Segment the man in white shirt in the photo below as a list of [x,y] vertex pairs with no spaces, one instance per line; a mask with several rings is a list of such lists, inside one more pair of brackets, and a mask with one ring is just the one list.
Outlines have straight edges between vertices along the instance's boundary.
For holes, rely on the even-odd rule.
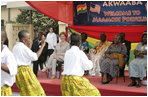
[[7,36],[5,31],[1,31],[1,96],[12,96],[12,92],[11,87],[15,82],[15,76],[17,73],[17,64],[14,57],[12,53],[4,43],[6,39]]
[[[92,69],[93,65],[92,61],[87,58],[86,54],[82,51],[79,49],[81,40],[79,35],[74,33],[75,34],[72,34],[70,38],[71,38],[71,47],[70,49],[66,51],[64,59],[64,71],[62,73],[63,76],[62,77],[61,87],[62,95],[65,96],[99,96],[101,95],[97,88],[92,85],[86,78],[82,77],[84,75],[84,71]],[[70,90],[69,88],[70,86]]]
[[57,37],[55,33],[53,32],[53,28],[51,27],[50,27],[48,35],[47,33],[46,41],[48,44],[48,52],[49,58],[50,56],[54,51],[55,47],[57,43]]

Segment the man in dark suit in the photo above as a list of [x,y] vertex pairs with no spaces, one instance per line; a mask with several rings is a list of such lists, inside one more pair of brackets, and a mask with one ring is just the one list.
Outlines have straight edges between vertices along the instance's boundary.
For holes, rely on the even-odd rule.
[[121,40],[122,44],[124,44],[126,46],[127,50],[127,60],[122,69],[120,69],[119,77],[125,76],[124,75],[124,73],[125,65],[128,64],[129,59],[130,55],[131,43],[130,41],[125,40],[125,33],[120,33],[119,35],[121,36]]
[[[43,67],[43,63],[45,63],[47,56],[48,47],[48,43],[47,42],[40,56],[37,61],[34,61],[33,64],[33,70],[36,76],[37,76],[38,70],[38,65],[40,65],[40,68],[42,71]],[[42,38],[45,38],[45,35],[41,32],[39,33],[37,38],[33,40],[32,48],[31,48],[33,52],[37,52],[40,48],[41,46]]]

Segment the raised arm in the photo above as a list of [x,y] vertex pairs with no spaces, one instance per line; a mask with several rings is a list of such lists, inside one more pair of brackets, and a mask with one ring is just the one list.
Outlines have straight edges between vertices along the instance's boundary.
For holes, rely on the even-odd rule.
[[79,55],[81,56],[82,68],[85,70],[89,70],[93,68],[93,64],[91,60],[90,61],[84,52],[83,52]]
[[42,38],[42,43],[41,47],[38,51],[37,54],[38,58],[40,56],[43,50],[45,45],[46,45],[45,37]]
[[37,53],[38,59],[41,54],[44,48],[45,44],[46,43],[42,43],[42,45],[40,49],[39,49]]

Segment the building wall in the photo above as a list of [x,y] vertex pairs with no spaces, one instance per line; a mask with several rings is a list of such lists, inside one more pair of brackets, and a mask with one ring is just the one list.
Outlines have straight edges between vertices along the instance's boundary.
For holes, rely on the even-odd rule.
[[[61,32],[65,32],[66,34],[66,24],[62,22],[59,21],[58,23],[59,25],[59,35]],[[60,38],[59,41],[61,41]]]
[[[6,28],[5,28],[8,35],[8,39],[12,41],[9,41],[9,47],[12,51],[12,48],[16,42],[17,41],[18,41],[17,35],[19,33],[17,32],[25,28],[25,31],[26,29],[31,32],[32,39],[32,41],[34,37],[33,24],[32,26],[24,25],[18,24],[20,25],[16,24],[7,24],[8,20],[8,9],[6,8],[2,8],[1,11],[1,21],[3,19],[6,26]],[[19,15],[20,11],[18,10],[20,9],[12,8],[10,10],[10,21],[16,21],[17,15]],[[59,21],[58,23],[59,25],[59,34],[62,32],[66,32],[66,24],[62,22]],[[24,28],[22,28],[23,26]]]
[[[20,13],[19,9],[13,8],[11,8],[10,11],[10,20],[12,21],[16,21],[17,15],[21,14]],[[4,23],[7,23],[8,21],[8,9],[6,8],[2,8],[1,11],[1,19],[5,20],[4,21]]]
[[4,8],[2,9],[1,10],[1,21],[3,18],[4,21],[8,21],[8,9]]
[[62,32],[66,32],[66,24],[62,22],[59,21],[58,23],[59,25],[59,34]]
[[13,24],[10,23],[8,24],[6,24],[6,29],[7,35],[9,42],[9,48],[11,51],[13,47],[16,43],[17,42],[19,41],[18,36],[18,32],[22,30],[26,30],[30,33],[30,37],[32,41],[34,38],[34,31],[33,30],[34,28],[32,24],[17,24],[11,23]]

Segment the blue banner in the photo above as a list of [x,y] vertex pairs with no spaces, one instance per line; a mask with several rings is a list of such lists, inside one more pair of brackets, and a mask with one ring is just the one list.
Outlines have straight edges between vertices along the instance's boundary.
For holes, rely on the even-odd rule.
[[147,1],[74,1],[74,11],[73,15],[74,25],[80,25],[97,26],[97,25],[101,26],[106,25],[147,25]]

